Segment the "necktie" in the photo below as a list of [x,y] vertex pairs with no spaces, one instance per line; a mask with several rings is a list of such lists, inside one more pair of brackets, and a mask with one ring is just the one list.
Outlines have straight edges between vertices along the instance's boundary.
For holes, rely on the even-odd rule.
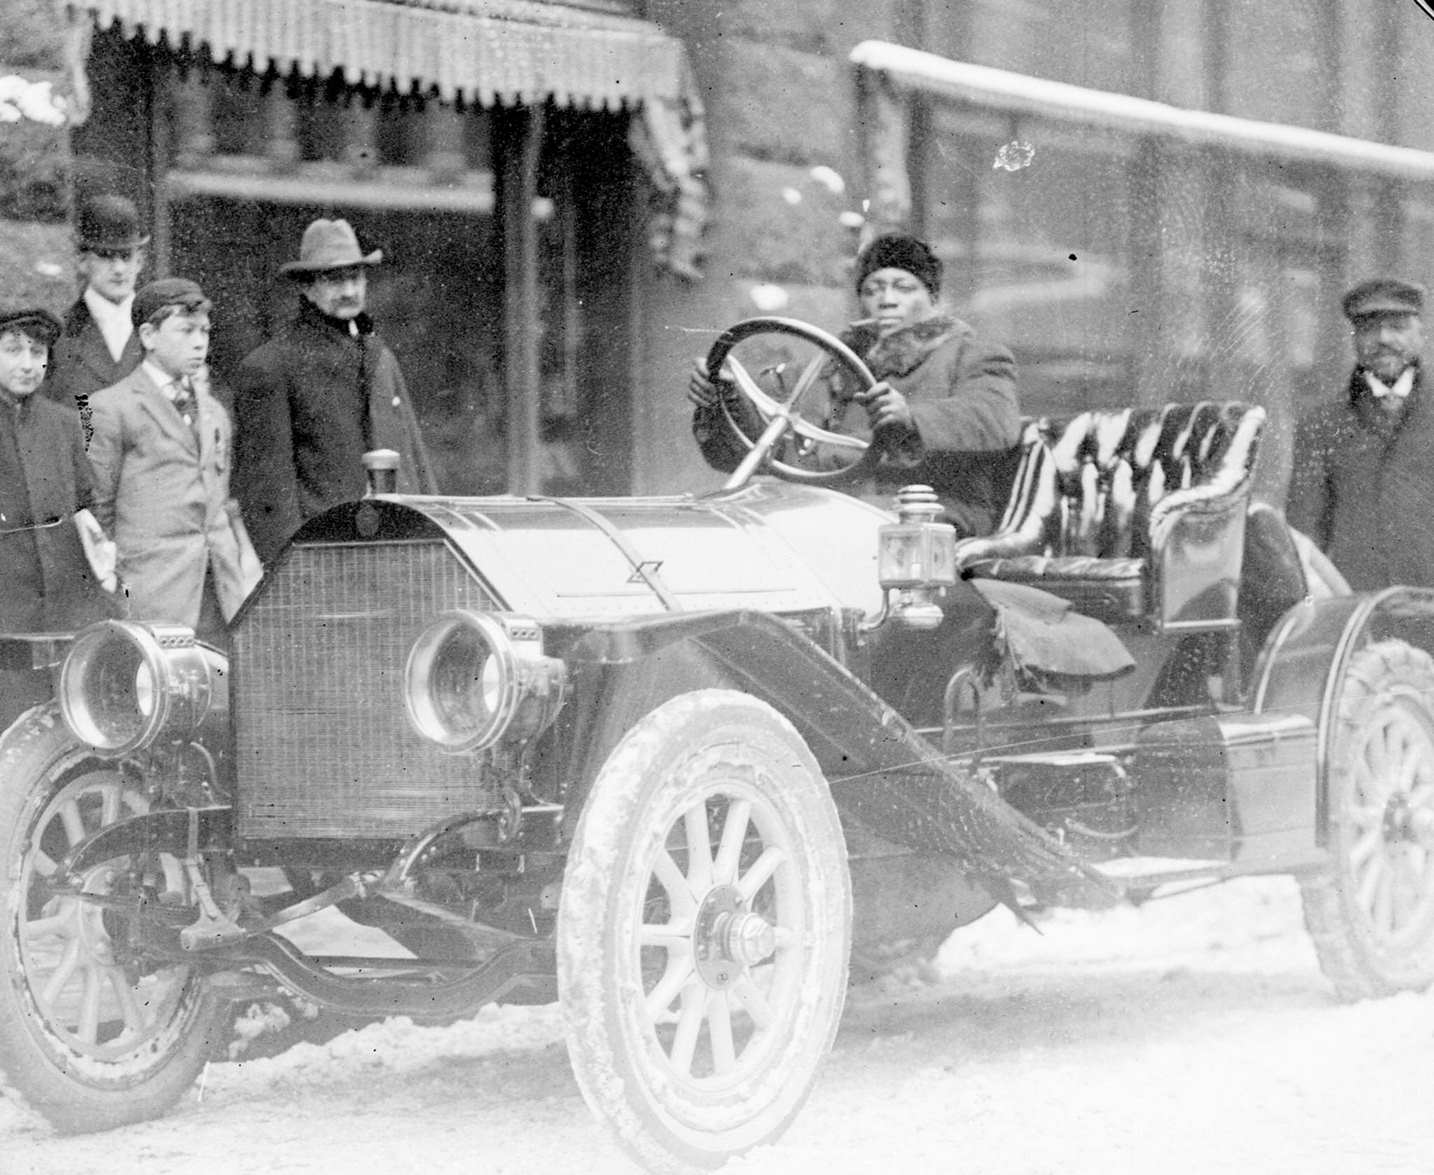
[[197,401],[192,388],[186,379],[174,380],[173,388],[174,392],[173,401],[174,406],[184,420],[185,424],[192,429],[196,428],[197,414]]

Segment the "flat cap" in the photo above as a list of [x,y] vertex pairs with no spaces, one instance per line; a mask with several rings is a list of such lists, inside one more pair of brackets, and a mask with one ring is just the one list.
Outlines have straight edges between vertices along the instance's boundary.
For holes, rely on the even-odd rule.
[[0,333],[13,330],[19,330],[51,347],[63,332],[63,324],[55,314],[41,307],[0,307]]
[[163,307],[174,305],[182,307],[187,314],[209,309],[210,303],[199,285],[192,280],[181,278],[164,278],[146,284],[136,292],[131,311],[131,318],[135,327],[147,322]]
[[1345,295],[1342,304],[1346,317],[1352,321],[1381,314],[1422,314],[1425,293],[1424,286],[1392,278],[1376,278],[1359,283]]

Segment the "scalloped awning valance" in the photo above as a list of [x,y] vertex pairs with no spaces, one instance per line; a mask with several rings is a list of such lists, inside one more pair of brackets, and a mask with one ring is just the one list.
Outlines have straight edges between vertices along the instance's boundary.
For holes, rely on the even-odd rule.
[[668,269],[695,278],[700,237],[707,218],[707,156],[703,110],[682,43],[648,20],[526,0],[70,0],[70,16],[104,30],[118,24],[126,37],[207,52],[213,60],[251,69],[324,78],[339,74],[349,85],[416,93],[481,105],[552,102],[577,108],[634,110],[632,147],[663,197],[653,227],[654,247]]

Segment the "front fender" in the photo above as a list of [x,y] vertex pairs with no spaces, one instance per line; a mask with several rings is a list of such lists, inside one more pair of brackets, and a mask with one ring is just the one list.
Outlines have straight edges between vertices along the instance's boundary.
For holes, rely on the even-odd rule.
[[1375,592],[1306,601],[1290,609],[1272,629],[1256,664],[1250,697],[1256,713],[1303,715],[1316,726],[1316,834],[1321,844],[1325,843],[1328,827],[1328,775],[1338,702],[1351,656],[1361,647],[1376,640],[1398,638],[1434,655],[1434,589],[1394,587]]
[[[952,854],[996,893],[1006,892],[1010,878],[1069,891],[1092,885],[1111,893],[1071,852],[1022,814],[1003,802],[988,785],[946,757],[871,689],[815,643],[768,614],[746,611],[670,617],[600,627],[587,634],[567,655],[588,673],[606,667],[602,703],[611,716],[592,715],[588,729],[593,733],[631,726],[629,719],[677,692],[719,684],[742,690],[769,703],[794,724],[822,766],[838,806],[887,839],[916,848]],[[600,760],[611,747],[610,736],[580,740]],[[574,778],[591,779],[600,763],[592,760]]]

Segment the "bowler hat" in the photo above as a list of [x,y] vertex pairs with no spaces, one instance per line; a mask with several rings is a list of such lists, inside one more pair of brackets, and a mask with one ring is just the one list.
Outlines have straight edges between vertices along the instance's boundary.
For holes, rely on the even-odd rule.
[[1425,290],[1420,285],[1392,278],[1376,278],[1359,283],[1345,295],[1342,304],[1345,315],[1352,321],[1381,314],[1400,315],[1422,313]]
[[38,307],[2,307],[0,311],[0,333],[13,330],[19,330],[51,347],[61,335],[63,328],[61,320],[49,310]]
[[354,229],[344,219],[332,220],[320,218],[309,224],[302,237],[299,260],[282,264],[279,272],[293,278],[302,279],[328,271],[359,266],[371,266],[380,263],[384,256],[380,249],[367,254],[361,252]]
[[136,206],[127,198],[117,195],[98,195],[81,205],[77,216],[76,233],[77,247],[83,251],[129,251],[146,245],[151,237],[140,232],[140,219]]
[[179,306],[186,313],[195,313],[209,309],[211,304],[198,284],[188,279],[174,277],[154,280],[141,287],[135,294],[131,309],[131,318],[135,327],[150,321],[159,310],[167,306]]
[[940,292],[942,262],[923,241],[907,234],[888,234],[873,239],[858,256],[855,274],[855,283],[858,293],[868,274],[881,269],[892,268],[906,271],[922,282],[934,297]]

